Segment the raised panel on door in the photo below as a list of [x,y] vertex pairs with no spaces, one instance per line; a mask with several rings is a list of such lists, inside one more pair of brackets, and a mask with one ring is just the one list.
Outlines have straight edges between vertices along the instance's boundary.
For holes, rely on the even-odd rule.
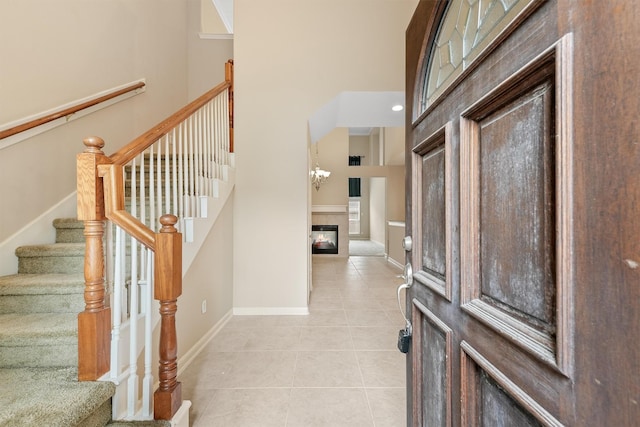
[[413,336],[412,357],[416,364],[411,381],[411,386],[414,392],[413,412],[412,417],[414,425],[441,427],[450,427],[452,422],[451,401],[453,392],[451,378],[452,364],[452,330],[431,311],[419,301],[414,298],[412,312]]
[[424,286],[451,302],[451,230],[454,220],[451,183],[452,165],[451,139],[452,123],[451,121],[413,148],[412,155],[413,180],[415,184],[411,200],[417,211],[413,228],[416,237],[413,250],[416,255],[413,259],[414,278],[418,286]]
[[568,373],[571,365],[570,320],[571,270],[566,257],[572,243],[570,230],[571,140],[563,136],[571,123],[569,117],[558,113],[567,109],[558,93],[568,85],[566,51],[570,49],[570,36],[544,51],[533,61],[511,76],[461,114],[461,279],[466,285],[463,289],[461,302],[464,310],[532,355],[564,373]]
[[461,342],[461,399],[462,403],[461,422],[463,426],[472,427],[508,427],[551,426],[558,427],[562,425],[557,419],[512,381],[466,341]]
[[[573,331],[572,209],[573,173],[572,109],[568,95],[572,89],[572,36],[554,37],[555,2],[521,0],[506,2],[465,0],[435,3],[423,43],[423,57],[414,62],[422,74],[414,77],[412,127],[409,133],[410,185],[410,230],[415,243],[410,257],[414,265],[414,285],[409,293],[415,330],[409,370],[412,378],[411,425],[441,425],[447,415],[443,411],[443,395],[450,399],[450,425],[489,426],[515,426],[558,425],[572,419]],[[474,32],[475,36],[495,34],[493,41],[478,41],[479,51],[469,54],[469,63],[451,55],[458,24],[478,12],[486,20],[502,3],[508,23],[494,33],[495,27]],[[451,346],[443,357],[443,335],[432,325],[437,323],[451,329],[446,333]],[[443,382],[441,373],[446,359],[450,372],[448,382]],[[446,20],[453,5],[457,6],[456,24]],[[451,36],[447,42],[437,35],[438,29],[447,28]],[[434,60],[442,65],[435,73],[424,76]],[[432,92],[419,85],[445,82]],[[460,68],[452,71],[453,62],[460,62]]]

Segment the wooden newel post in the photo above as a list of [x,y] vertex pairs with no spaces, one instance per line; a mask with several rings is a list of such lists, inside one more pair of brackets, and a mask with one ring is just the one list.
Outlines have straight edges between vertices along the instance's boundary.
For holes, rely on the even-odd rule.
[[173,215],[164,215],[159,219],[162,227],[156,238],[154,286],[155,298],[159,300],[160,304],[161,325],[159,351],[159,386],[154,395],[154,419],[170,420],[180,407],[182,403],[181,390],[181,383],[177,382],[177,337],[175,319],[175,314],[177,310],[177,300],[182,292],[182,236],[174,227],[177,222],[177,217]]
[[109,371],[110,351],[111,316],[110,309],[105,302],[104,257],[103,243],[104,227],[104,202],[102,180],[98,175],[98,165],[110,162],[101,150],[105,143],[100,137],[90,137],[82,140],[86,147],[83,153],[77,155],[77,189],[78,219],[84,221],[84,234],[86,242],[84,267],[85,289],[84,294],[85,310],[78,315],[78,380],[83,381],[95,380]]

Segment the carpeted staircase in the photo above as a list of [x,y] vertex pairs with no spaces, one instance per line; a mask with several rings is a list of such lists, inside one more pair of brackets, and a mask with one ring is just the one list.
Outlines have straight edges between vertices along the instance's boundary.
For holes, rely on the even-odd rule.
[[65,427],[80,426],[87,427],[111,425],[116,426],[136,425],[143,426],[171,425],[167,422],[111,423],[111,399],[116,387],[110,382],[77,382],[77,314],[84,309],[83,291],[84,241],[82,222],[72,219],[54,220],[57,243],[19,247],[15,253],[19,259],[18,274],[0,277],[0,426],[38,426]]

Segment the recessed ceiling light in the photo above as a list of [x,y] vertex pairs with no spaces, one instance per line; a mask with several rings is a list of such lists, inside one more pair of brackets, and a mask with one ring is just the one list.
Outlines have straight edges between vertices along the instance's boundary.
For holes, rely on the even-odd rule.
[[394,105],[392,108],[393,111],[401,111],[403,110],[403,106],[401,105]]

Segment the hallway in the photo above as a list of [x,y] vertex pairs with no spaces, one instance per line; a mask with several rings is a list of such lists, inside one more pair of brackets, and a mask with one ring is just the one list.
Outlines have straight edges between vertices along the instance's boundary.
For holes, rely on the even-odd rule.
[[234,316],[178,379],[183,382],[183,398],[193,401],[190,416],[192,426],[276,427],[353,426],[397,427],[405,425],[405,356],[396,349],[397,332],[404,324],[396,299],[396,287],[403,282],[398,276],[402,271],[382,257],[323,258],[316,256],[313,261],[313,288],[309,316]]

